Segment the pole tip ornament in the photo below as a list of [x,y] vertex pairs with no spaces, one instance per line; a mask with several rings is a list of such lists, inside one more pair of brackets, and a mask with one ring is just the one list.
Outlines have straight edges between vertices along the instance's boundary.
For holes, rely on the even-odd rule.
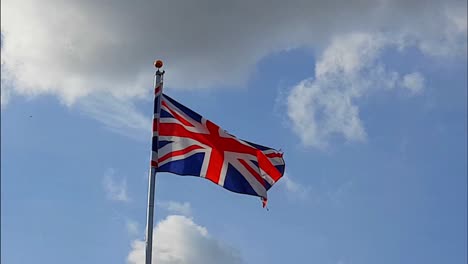
[[164,65],[163,64],[162,60],[157,60],[154,62],[154,66],[159,69],[160,68]]

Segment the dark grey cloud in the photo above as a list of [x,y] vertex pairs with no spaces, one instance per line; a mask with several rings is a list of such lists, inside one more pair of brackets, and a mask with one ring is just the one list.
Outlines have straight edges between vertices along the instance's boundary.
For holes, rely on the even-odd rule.
[[2,4],[2,32],[5,36],[2,51],[2,70],[6,71],[5,77],[16,81],[16,92],[22,94],[56,93],[68,102],[97,90],[105,90],[119,96],[141,97],[147,89],[148,76],[153,71],[151,64],[154,58],[162,58],[166,60],[171,86],[188,89],[241,84],[258,61],[272,52],[306,46],[320,51],[333,36],[354,31],[365,32],[383,31],[412,35],[412,41],[424,43],[438,39],[441,32],[447,31],[445,25],[453,17],[466,17],[466,13],[456,14],[467,5],[462,1],[243,1],[216,1],[212,0],[196,1],[114,1],[4,0]]
[[[323,53],[331,50],[337,39],[344,39],[353,34],[366,34],[371,38],[381,36],[389,40],[382,46],[398,44],[398,48],[415,47],[428,56],[442,57],[466,54],[466,1],[393,1],[381,0],[339,1],[333,0],[249,1],[245,0],[231,1],[204,0],[198,1],[160,0],[156,1],[92,0],[69,1],[59,0],[3,0],[2,5],[1,28],[3,36],[2,57],[2,107],[7,103],[9,97],[17,95],[32,96],[43,94],[57,95],[67,106],[79,101],[80,107],[105,123],[117,119],[122,121],[117,126],[127,126],[133,129],[145,127],[145,118],[141,117],[133,105],[136,99],[149,98],[153,59],[160,58],[165,59],[167,72],[167,87],[181,89],[213,88],[231,86],[241,87],[259,60],[275,52],[302,47],[306,47],[315,51],[318,58],[333,58],[337,56]],[[341,124],[336,124],[331,131],[340,131]],[[326,136],[328,132],[316,131],[316,135]],[[121,120],[126,115],[130,120]],[[311,78],[315,76],[311,68]]]

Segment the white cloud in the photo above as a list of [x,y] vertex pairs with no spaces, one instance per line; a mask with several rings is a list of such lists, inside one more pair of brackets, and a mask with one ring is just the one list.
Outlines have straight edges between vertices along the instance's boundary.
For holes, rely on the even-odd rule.
[[349,140],[365,140],[365,132],[358,115],[358,109],[352,102],[354,96],[352,94],[342,93],[330,87],[325,87],[312,81],[308,80],[302,82],[293,89],[287,99],[288,105],[288,115],[292,122],[294,131],[298,134],[304,144],[308,146],[323,148],[327,146],[329,138],[332,134],[337,133],[343,134]]
[[350,180],[344,182],[337,186],[333,188],[330,188],[326,193],[327,198],[334,204],[336,205],[340,205],[344,203],[345,202],[347,197],[354,187],[354,181],[350,179]]
[[400,40],[396,41],[389,36],[381,34],[353,33],[335,37],[316,62],[315,77],[301,82],[292,89],[287,99],[288,116],[292,123],[293,129],[301,139],[304,145],[320,148],[325,148],[332,137],[337,135],[342,136],[348,141],[364,141],[366,137],[366,132],[362,121],[359,115],[359,108],[356,101],[363,96],[377,89],[384,89],[389,90],[402,86],[409,89],[413,94],[421,92],[423,88],[424,78],[420,73],[407,74],[402,79],[399,72],[390,71],[379,61],[379,57],[383,50],[391,46],[397,46],[401,44]]
[[299,183],[295,180],[294,180],[287,174],[281,178],[281,179],[279,183],[283,185],[288,194],[292,197],[297,198],[304,199],[308,198],[310,193],[310,187],[300,183]]
[[[218,240],[210,236],[206,228],[193,222],[193,220],[184,216],[170,215],[158,224],[154,230],[153,257],[153,262],[160,264],[238,264],[243,263],[237,251],[225,245]],[[132,244],[132,249],[128,256],[128,264],[144,264],[145,250],[145,242],[140,240],[135,240]]]
[[420,73],[416,72],[414,73],[408,74],[403,77],[403,87],[409,89],[412,94],[418,94],[422,92],[424,88],[424,84],[425,80],[423,76]]
[[126,180],[127,179],[123,178],[119,181],[120,180],[115,179],[115,170],[113,169],[108,169],[105,174],[103,180],[103,186],[106,193],[107,199],[115,201],[127,202],[131,199],[128,197],[127,190],[127,185]]
[[152,129],[152,113],[150,112],[146,113],[146,115],[137,110],[134,104],[130,101],[118,98],[108,93],[104,93],[93,96],[88,96],[84,98],[77,103],[77,107],[85,114],[103,123],[106,127],[113,131],[138,140],[146,140],[150,138]]
[[159,205],[159,206],[165,209],[169,212],[175,214],[179,214],[187,216],[190,216],[192,213],[192,211],[190,203],[186,202],[182,203],[174,201],[164,201],[156,203]]
[[292,201],[301,201],[316,205],[335,206],[340,206],[345,202],[347,197],[354,188],[355,183],[351,178],[343,182],[333,184],[324,178],[319,182],[315,181],[314,185],[305,184],[289,174],[285,174],[278,183],[278,187],[284,191],[286,197]]
[[0,104],[2,109],[6,106],[10,99],[11,94],[11,90],[6,88],[2,85],[1,90],[1,94],[0,96],[1,100]]
[[[166,59],[170,86],[188,89],[237,83],[242,83],[258,60],[272,52],[302,46],[320,47],[334,37],[347,32],[362,31],[379,31],[383,29],[405,35],[411,43],[453,43],[464,49],[466,30],[465,3],[456,1],[424,1],[365,1],[358,3],[334,1],[269,1],[267,6],[263,2],[239,1],[229,3],[210,0],[191,3],[176,1],[145,1],[129,2],[121,0],[111,5],[104,1],[6,0],[2,2],[2,32],[3,36],[2,57],[2,78],[16,80],[15,93],[29,95],[48,93],[57,95],[66,103],[70,104],[82,96],[105,91],[117,97],[138,98],[150,94],[152,62],[158,54]],[[446,46],[425,44],[430,51],[432,46]],[[212,14],[229,14],[221,17]],[[154,16],[154,10],[158,10],[158,16]]]
[[[134,106],[138,100],[151,98],[152,63],[156,56],[166,60],[166,84],[171,88],[192,89],[243,84],[258,61],[274,52],[302,47],[314,48],[322,59],[317,65],[316,77],[324,79],[324,84],[315,82],[314,94],[319,94],[320,108],[329,114],[340,114],[352,120],[328,125],[326,132],[305,124],[300,125],[316,134],[320,140],[334,133],[345,133],[348,140],[363,140],[365,134],[353,101],[357,97],[354,93],[328,92],[327,84],[334,86],[330,78],[320,77],[324,74],[341,71],[348,74],[373,62],[388,40],[385,36],[398,41],[401,47],[413,46],[432,56],[466,56],[466,1],[379,1],[365,0],[360,2],[319,0],[315,1],[217,1],[213,0],[191,1],[133,1],[115,0],[110,5],[107,1],[17,0],[3,0],[1,12],[2,50],[2,92],[5,83],[13,83],[2,98],[3,106],[12,95],[35,96],[45,94],[56,95],[65,105],[72,105],[78,101],[92,101],[82,104],[88,113],[109,125],[116,126],[111,120],[119,119],[119,125],[147,131],[143,119]],[[360,32],[376,37],[361,47],[368,50],[345,52],[348,48],[335,41],[354,32]],[[344,107],[338,111],[335,106],[328,106],[328,97]],[[324,145],[315,139],[304,137],[309,145]],[[372,74],[391,74],[385,78],[392,86],[392,73],[373,71]],[[363,40],[355,39],[354,47],[359,46]],[[130,114],[119,116],[126,109],[131,109]],[[103,103],[98,107],[93,100]],[[104,95],[106,100],[99,99]],[[341,113],[350,110],[349,114]]]
[[[429,24],[437,28],[430,32],[412,32],[419,40],[418,46],[423,52],[432,56],[443,57],[451,57],[459,55],[463,55],[466,56],[467,34],[467,11],[466,1],[461,1],[456,5],[447,5],[442,7],[439,12],[445,19],[438,19],[437,17]],[[426,34],[428,35],[421,36],[421,34]]]
[[140,234],[139,230],[139,226],[138,222],[137,222],[133,220],[127,219],[126,224],[126,228],[129,235],[133,237],[138,236],[136,235]]
[[339,73],[349,76],[354,76],[370,64],[374,62],[377,55],[381,50],[383,46],[388,40],[382,35],[377,35],[362,33],[355,33],[347,35],[340,35],[334,38],[324,51],[320,59],[316,64],[316,71],[315,75],[317,79],[322,78],[327,78],[328,75]]

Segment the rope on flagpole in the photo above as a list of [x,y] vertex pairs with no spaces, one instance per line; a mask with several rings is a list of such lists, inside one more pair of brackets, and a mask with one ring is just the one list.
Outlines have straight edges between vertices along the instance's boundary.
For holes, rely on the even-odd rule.
[[161,60],[156,60],[154,65],[157,69],[154,80],[154,100],[153,123],[152,145],[151,160],[149,179],[148,188],[148,196],[147,219],[146,241],[145,258],[145,264],[152,264],[153,233],[154,205],[155,184],[156,178],[156,174],[158,166],[158,145],[159,127],[160,109],[163,85],[163,76],[166,71],[159,71],[163,64]]

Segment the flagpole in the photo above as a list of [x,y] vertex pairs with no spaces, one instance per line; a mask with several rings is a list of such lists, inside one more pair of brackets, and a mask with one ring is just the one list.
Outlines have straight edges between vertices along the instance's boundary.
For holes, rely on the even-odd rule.
[[153,233],[154,204],[154,202],[156,173],[158,165],[158,145],[159,127],[160,109],[162,93],[163,83],[163,76],[166,71],[160,71],[160,69],[163,65],[162,61],[158,60],[154,64],[157,69],[155,74],[154,85],[154,106],[153,125],[152,142],[151,163],[148,186],[148,196],[147,219],[146,241],[145,260],[145,264],[152,264]]

